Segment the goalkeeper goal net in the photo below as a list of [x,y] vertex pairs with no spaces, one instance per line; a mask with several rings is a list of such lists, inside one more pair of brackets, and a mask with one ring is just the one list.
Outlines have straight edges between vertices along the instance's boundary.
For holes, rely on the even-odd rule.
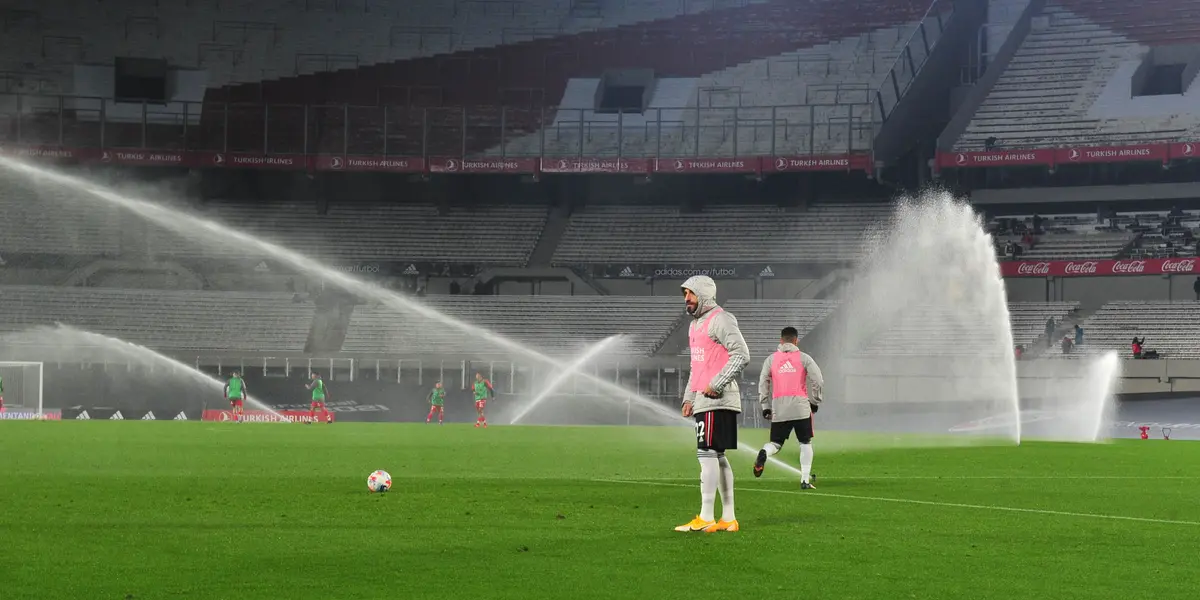
[[36,413],[40,418],[43,414],[43,363],[39,362],[7,361],[0,361],[0,396],[3,400],[3,406],[6,413]]

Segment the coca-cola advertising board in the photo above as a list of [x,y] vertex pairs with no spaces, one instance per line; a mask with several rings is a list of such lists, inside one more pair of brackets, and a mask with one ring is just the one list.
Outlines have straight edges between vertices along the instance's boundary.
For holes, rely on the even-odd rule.
[[1044,277],[1055,276],[1066,277],[1089,276],[1154,275],[1177,275],[1200,274],[1200,258],[1154,258],[1152,259],[1124,259],[1057,261],[1010,261],[1001,263],[1001,272],[1004,277]]

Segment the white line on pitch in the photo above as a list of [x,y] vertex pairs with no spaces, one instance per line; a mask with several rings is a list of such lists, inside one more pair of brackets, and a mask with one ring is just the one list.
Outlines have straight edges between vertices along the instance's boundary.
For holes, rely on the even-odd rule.
[[[1200,475],[1188,476],[1131,475],[1009,475],[977,476],[961,475],[930,476],[912,475],[854,475],[841,474],[834,476],[820,476],[824,481],[875,480],[1021,480],[1027,479],[1048,480],[1200,480]],[[632,477],[619,479],[619,481],[639,482],[670,481],[697,481],[698,477]]]
[[[853,495],[811,491],[802,492],[798,491],[742,487],[737,491],[748,492],[760,492],[793,495],[827,497],[834,498],[921,505],[1021,513],[1113,520],[1166,524],[1200,526],[1200,522],[1090,513],[1086,513],[989,505],[984,505],[931,501],[911,499]],[[592,479],[598,482],[689,488],[697,487],[693,485],[659,482],[613,479]]]

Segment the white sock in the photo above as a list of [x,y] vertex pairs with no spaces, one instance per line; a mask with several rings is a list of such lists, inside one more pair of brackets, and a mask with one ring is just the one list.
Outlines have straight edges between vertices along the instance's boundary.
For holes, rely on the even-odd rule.
[[732,467],[725,455],[721,453],[718,458],[719,466],[719,489],[722,505],[722,515],[721,520],[726,521],[732,521],[736,520],[734,493],[734,476]]
[[717,494],[718,482],[720,478],[720,471],[719,460],[713,452],[709,455],[699,455],[698,459],[701,467],[701,494],[702,502],[700,516],[701,520],[708,521],[714,520],[714,507]]
[[803,482],[809,482],[813,459],[813,448],[811,443],[800,444],[800,454],[801,476]]
[[763,446],[762,450],[765,451],[768,457],[773,456],[780,451],[780,446],[772,442],[768,442]]

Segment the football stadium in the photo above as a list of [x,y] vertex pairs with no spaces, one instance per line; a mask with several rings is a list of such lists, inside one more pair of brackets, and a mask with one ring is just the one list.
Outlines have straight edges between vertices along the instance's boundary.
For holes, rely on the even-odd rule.
[[1192,598],[1200,431],[1200,0],[335,0],[9,0],[0,10],[0,599],[681,598],[712,594],[740,598]]

